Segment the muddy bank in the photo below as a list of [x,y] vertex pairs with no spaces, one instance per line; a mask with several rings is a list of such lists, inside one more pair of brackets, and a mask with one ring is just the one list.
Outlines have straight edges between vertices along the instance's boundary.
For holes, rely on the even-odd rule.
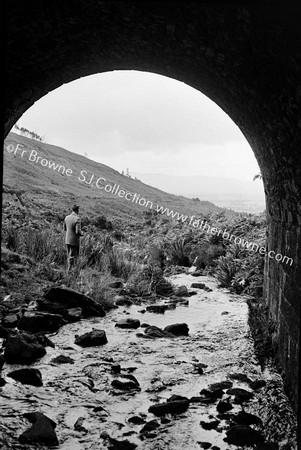
[[[7,376],[9,372],[25,367],[19,365],[5,364],[2,371],[6,384],[2,387],[0,429],[2,436],[2,448],[28,448],[18,441],[19,436],[31,426],[24,413],[40,411],[57,424],[55,430],[59,444],[55,447],[61,450],[116,449],[120,448],[190,450],[202,448],[221,449],[233,449],[238,447],[224,441],[231,426],[237,426],[237,417],[243,411],[259,418],[251,427],[267,441],[274,441],[275,446],[270,448],[293,449],[295,444],[294,418],[281,386],[281,380],[268,363],[263,369],[256,355],[248,323],[247,297],[233,295],[217,288],[215,279],[207,277],[194,277],[182,274],[171,277],[173,284],[185,285],[197,293],[172,309],[163,308],[158,312],[148,308],[149,304],[123,306],[111,311],[104,317],[94,317],[65,325],[56,333],[48,335],[55,347],[49,347],[45,356],[30,366],[39,370],[43,380],[43,386],[38,387],[22,384]],[[145,338],[146,325],[162,329],[175,323],[185,323],[190,331],[185,336]],[[80,336],[93,330],[105,330],[107,342],[100,346],[84,347],[75,344],[75,336]],[[115,326],[120,320],[135,319],[135,328]],[[212,291],[189,287],[196,281],[209,287]],[[161,414],[156,407],[172,403],[177,404]],[[169,299],[161,299],[160,304],[169,304]],[[223,385],[211,385],[224,381]],[[141,327],[136,327],[138,319]]]

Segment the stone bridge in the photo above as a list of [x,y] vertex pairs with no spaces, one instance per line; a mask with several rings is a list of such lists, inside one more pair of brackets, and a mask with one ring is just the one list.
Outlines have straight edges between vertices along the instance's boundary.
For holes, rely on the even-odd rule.
[[278,263],[275,259],[266,258],[264,299],[275,327],[274,341],[279,361],[296,410],[300,407],[300,391],[298,387],[298,373],[300,354],[301,238],[301,4],[290,0],[240,0],[159,1],[45,0],[8,0],[5,12],[6,56],[5,88],[6,102],[4,127],[6,135],[18,119],[32,104],[50,91],[77,78],[105,71],[128,69],[153,72],[179,80],[201,91],[222,108],[242,131],[252,148],[262,171],[266,197],[268,221],[267,240],[268,250],[293,258],[293,264]]

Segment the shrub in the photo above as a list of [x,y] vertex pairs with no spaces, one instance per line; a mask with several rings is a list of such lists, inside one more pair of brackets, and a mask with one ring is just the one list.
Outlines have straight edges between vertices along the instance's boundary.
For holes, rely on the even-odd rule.
[[176,265],[189,266],[190,262],[189,257],[186,251],[186,246],[187,242],[185,238],[177,238],[171,242],[166,244],[166,254],[169,258],[172,264]]
[[225,256],[220,256],[217,264],[215,273],[221,287],[230,287],[233,279],[241,267],[241,260],[237,259],[234,259],[231,255]]

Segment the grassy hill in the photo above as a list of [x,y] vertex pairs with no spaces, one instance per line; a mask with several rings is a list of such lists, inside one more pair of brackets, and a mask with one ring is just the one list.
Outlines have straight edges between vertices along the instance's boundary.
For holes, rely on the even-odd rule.
[[150,210],[157,211],[157,205],[188,216],[194,215],[200,217],[211,212],[220,212],[224,210],[208,201],[196,201],[180,196],[172,195],[126,176],[107,166],[59,147],[37,141],[11,132],[4,143],[4,201],[13,195],[25,206],[33,209],[42,208],[41,213],[50,210],[59,214],[64,214],[74,202],[81,206],[81,213],[94,216],[102,213],[110,220],[142,219],[144,211]]

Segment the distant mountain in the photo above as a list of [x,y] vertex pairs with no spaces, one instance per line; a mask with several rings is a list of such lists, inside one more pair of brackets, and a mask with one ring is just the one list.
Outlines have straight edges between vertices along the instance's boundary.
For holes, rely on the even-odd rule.
[[260,212],[265,209],[265,199],[263,185],[261,180],[251,181],[245,181],[237,179],[216,177],[209,177],[201,175],[197,176],[178,176],[149,173],[145,174],[139,173],[134,173],[135,176],[145,183],[149,184],[165,191],[191,198],[197,197],[201,200],[206,199],[220,206],[233,209],[237,211]]
[[201,216],[210,212],[222,212],[221,208],[206,200],[198,202],[183,197],[170,194],[122,174],[108,166],[91,160],[83,156],[71,152],[65,149],[22,136],[11,132],[4,143],[4,201],[10,196],[19,199],[20,203],[29,208],[40,208],[41,215],[49,210],[59,214],[67,211],[74,202],[79,203],[81,207],[81,212],[91,216],[103,214],[110,220],[118,218],[123,220],[130,219],[136,220],[143,217],[143,211],[150,210],[156,211],[158,205],[181,214]]

